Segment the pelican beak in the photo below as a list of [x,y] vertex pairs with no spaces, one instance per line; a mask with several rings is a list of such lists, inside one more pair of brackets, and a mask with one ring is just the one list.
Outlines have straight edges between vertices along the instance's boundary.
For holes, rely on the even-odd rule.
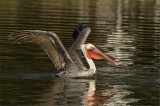
[[93,49],[87,50],[87,54],[88,58],[91,58],[97,60],[106,60],[110,61],[113,65],[117,65],[117,63],[109,57],[103,53],[98,49],[96,47]]

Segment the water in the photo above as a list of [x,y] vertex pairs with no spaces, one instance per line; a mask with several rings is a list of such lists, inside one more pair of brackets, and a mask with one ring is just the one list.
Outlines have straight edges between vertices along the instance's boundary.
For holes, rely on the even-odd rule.
[[[160,81],[159,72],[160,61],[159,63],[160,31],[160,0],[81,0],[36,0],[32,1],[24,0],[16,1],[18,0],[1,0],[0,15],[0,52],[1,56],[0,87],[0,105],[5,106],[15,106],[19,105],[36,106],[62,106],[66,105],[71,106],[77,106],[81,105],[90,106],[102,106],[100,105],[109,106],[124,106],[129,105],[134,106],[138,105],[143,106],[147,105],[150,106],[159,106],[159,87]],[[57,34],[67,49],[69,48],[72,43],[72,33],[74,29],[79,23],[84,23],[91,27],[92,31],[87,41],[93,44],[107,54],[114,58],[114,60],[120,64],[116,67],[114,67],[109,63],[105,61],[95,61],[98,73],[96,78],[92,79],[63,79],[55,77],[57,72],[49,59],[39,46],[30,44],[18,45],[12,45],[7,36],[12,32],[18,30],[33,29],[53,31]]]

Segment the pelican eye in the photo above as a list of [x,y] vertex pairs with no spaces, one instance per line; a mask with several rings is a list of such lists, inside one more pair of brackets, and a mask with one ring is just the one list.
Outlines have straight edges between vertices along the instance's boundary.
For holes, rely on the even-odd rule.
[[97,47],[92,47],[91,50],[95,50],[96,48]]

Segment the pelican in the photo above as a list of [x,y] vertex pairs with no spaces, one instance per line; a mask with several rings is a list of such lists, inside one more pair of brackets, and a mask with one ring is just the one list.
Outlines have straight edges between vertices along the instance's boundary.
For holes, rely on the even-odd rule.
[[[59,73],[58,72],[57,76],[62,77],[88,77],[92,76],[96,74],[96,67],[92,59],[99,60],[107,60],[111,62],[112,64],[116,65],[116,62],[115,62],[109,57],[103,53],[92,44],[90,43],[85,44],[85,42],[87,38],[91,31],[90,27],[80,24],[75,30],[73,34],[74,41],[72,45],[68,51],[67,51],[62,43],[56,34],[50,31],[34,30],[22,30],[14,32],[10,35],[11,40],[13,41],[13,44],[32,43],[37,44],[44,50],[53,63],[56,69],[59,70],[64,70]],[[85,66],[82,61],[82,52],[89,66],[89,68],[85,67]]]

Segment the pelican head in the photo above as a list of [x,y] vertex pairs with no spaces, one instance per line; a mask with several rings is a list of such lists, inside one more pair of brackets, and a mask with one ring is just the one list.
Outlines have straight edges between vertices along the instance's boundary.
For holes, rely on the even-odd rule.
[[106,60],[110,61],[113,65],[117,65],[115,61],[114,61],[109,57],[98,49],[92,44],[89,43],[84,45],[85,47],[87,58],[91,59],[100,60]]

